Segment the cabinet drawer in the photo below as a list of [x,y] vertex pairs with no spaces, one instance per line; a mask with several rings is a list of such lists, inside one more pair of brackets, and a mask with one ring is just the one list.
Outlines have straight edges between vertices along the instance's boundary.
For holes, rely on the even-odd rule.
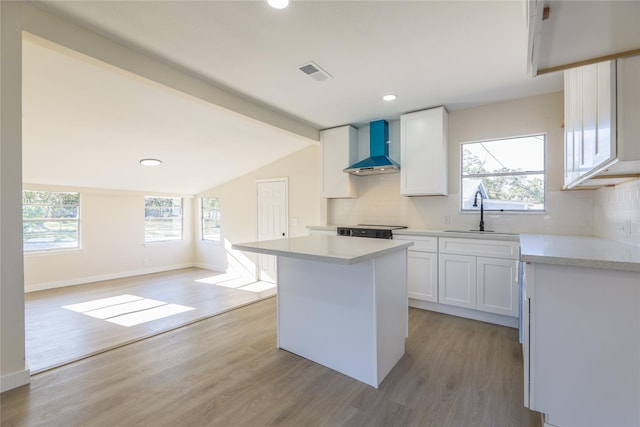
[[393,239],[396,240],[413,241],[415,245],[408,248],[409,251],[432,252],[437,252],[438,248],[438,238],[436,237],[425,236],[401,235],[394,235]]
[[482,256],[487,257],[503,258],[508,259],[518,259],[519,255],[519,243],[511,241],[488,240],[476,239],[452,238],[440,238],[438,246],[439,253]]

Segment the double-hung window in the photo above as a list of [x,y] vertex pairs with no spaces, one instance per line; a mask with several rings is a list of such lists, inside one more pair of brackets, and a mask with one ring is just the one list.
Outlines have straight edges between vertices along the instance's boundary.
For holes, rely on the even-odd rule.
[[214,197],[203,197],[201,200],[201,232],[202,240],[211,241],[220,241],[220,218],[219,199]]
[[516,211],[539,212],[545,210],[545,134],[484,141],[463,143],[461,147],[461,208],[463,212],[479,210],[482,202],[486,211]]
[[79,248],[79,232],[80,220],[79,211],[80,195],[76,192],[60,192],[30,191],[24,190],[22,204],[23,216],[23,247],[25,252],[60,250]]
[[158,242],[176,240],[181,240],[183,235],[183,218],[182,199],[175,197],[151,197],[147,196],[145,199],[145,243]]

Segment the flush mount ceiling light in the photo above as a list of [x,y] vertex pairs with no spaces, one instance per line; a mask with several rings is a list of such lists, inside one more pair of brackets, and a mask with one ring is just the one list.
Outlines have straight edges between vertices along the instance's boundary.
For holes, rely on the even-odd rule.
[[388,94],[386,95],[385,95],[381,98],[385,101],[392,101],[397,99],[397,95],[393,94]]
[[286,8],[289,4],[289,0],[267,0],[267,3],[272,7],[276,9],[281,9]]
[[138,162],[143,166],[158,166],[162,164],[162,161],[157,159],[147,158],[148,159],[143,159]]

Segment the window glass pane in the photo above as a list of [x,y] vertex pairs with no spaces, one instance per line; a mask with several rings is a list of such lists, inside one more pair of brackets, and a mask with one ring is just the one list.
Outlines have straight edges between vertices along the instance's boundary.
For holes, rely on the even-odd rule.
[[544,135],[531,136],[463,144],[462,170],[464,175],[487,173],[514,172],[523,171],[544,171]]
[[201,208],[202,206],[201,215],[202,221],[201,226],[202,230],[202,239],[205,240],[220,241],[220,222],[219,199],[217,198],[209,197],[201,199]]
[[173,240],[182,240],[182,198],[156,197],[145,197],[145,242],[155,242]]
[[23,191],[23,246],[25,252],[34,251],[42,251],[60,249],[68,249],[79,248],[79,193],[31,191]]
[[512,211],[543,211],[545,200],[545,135],[530,136],[461,144],[461,163],[462,167],[461,182],[461,210],[480,210],[480,196],[485,210]]
[[534,175],[526,175],[487,177],[481,179],[463,178],[464,193],[462,203],[463,210],[480,210],[480,194],[477,198],[477,207],[473,207],[476,192],[480,191],[483,198],[483,206],[485,210],[544,210],[544,175],[538,174]]

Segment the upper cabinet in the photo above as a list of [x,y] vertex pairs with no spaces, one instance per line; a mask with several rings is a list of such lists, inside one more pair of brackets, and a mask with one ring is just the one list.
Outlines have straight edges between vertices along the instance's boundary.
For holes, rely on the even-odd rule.
[[401,178],[401,194],[405,196],[448,195],[448,189],[447,178],[448,148],[448,113],[443,107],[438,107],[427,110],[401,115],[401,156],[402,162],[400,170]]
[[528,72],[533,76],[617,58],[640,54],[640,31],[638,31],[638,22],[640,18],[640,1],[582,1],[550,0],[526,0],[528,20]]
[[322,179],[322,194],[324,198],[352,198],[356,197],[356,193],[353,175],[343,172],[343,170],[358,160],[358,134],[357,129],[351,126],[343,126],[341,127],[321,131],[320,137],[321,147],[322,169],[323,176]]
[[597,187],[613,184],[640,175],[640,122],[636,119],[640,114],[640,55],[576,68],[565,71],[565,173],[564,180],[565,188],[584,187]]

